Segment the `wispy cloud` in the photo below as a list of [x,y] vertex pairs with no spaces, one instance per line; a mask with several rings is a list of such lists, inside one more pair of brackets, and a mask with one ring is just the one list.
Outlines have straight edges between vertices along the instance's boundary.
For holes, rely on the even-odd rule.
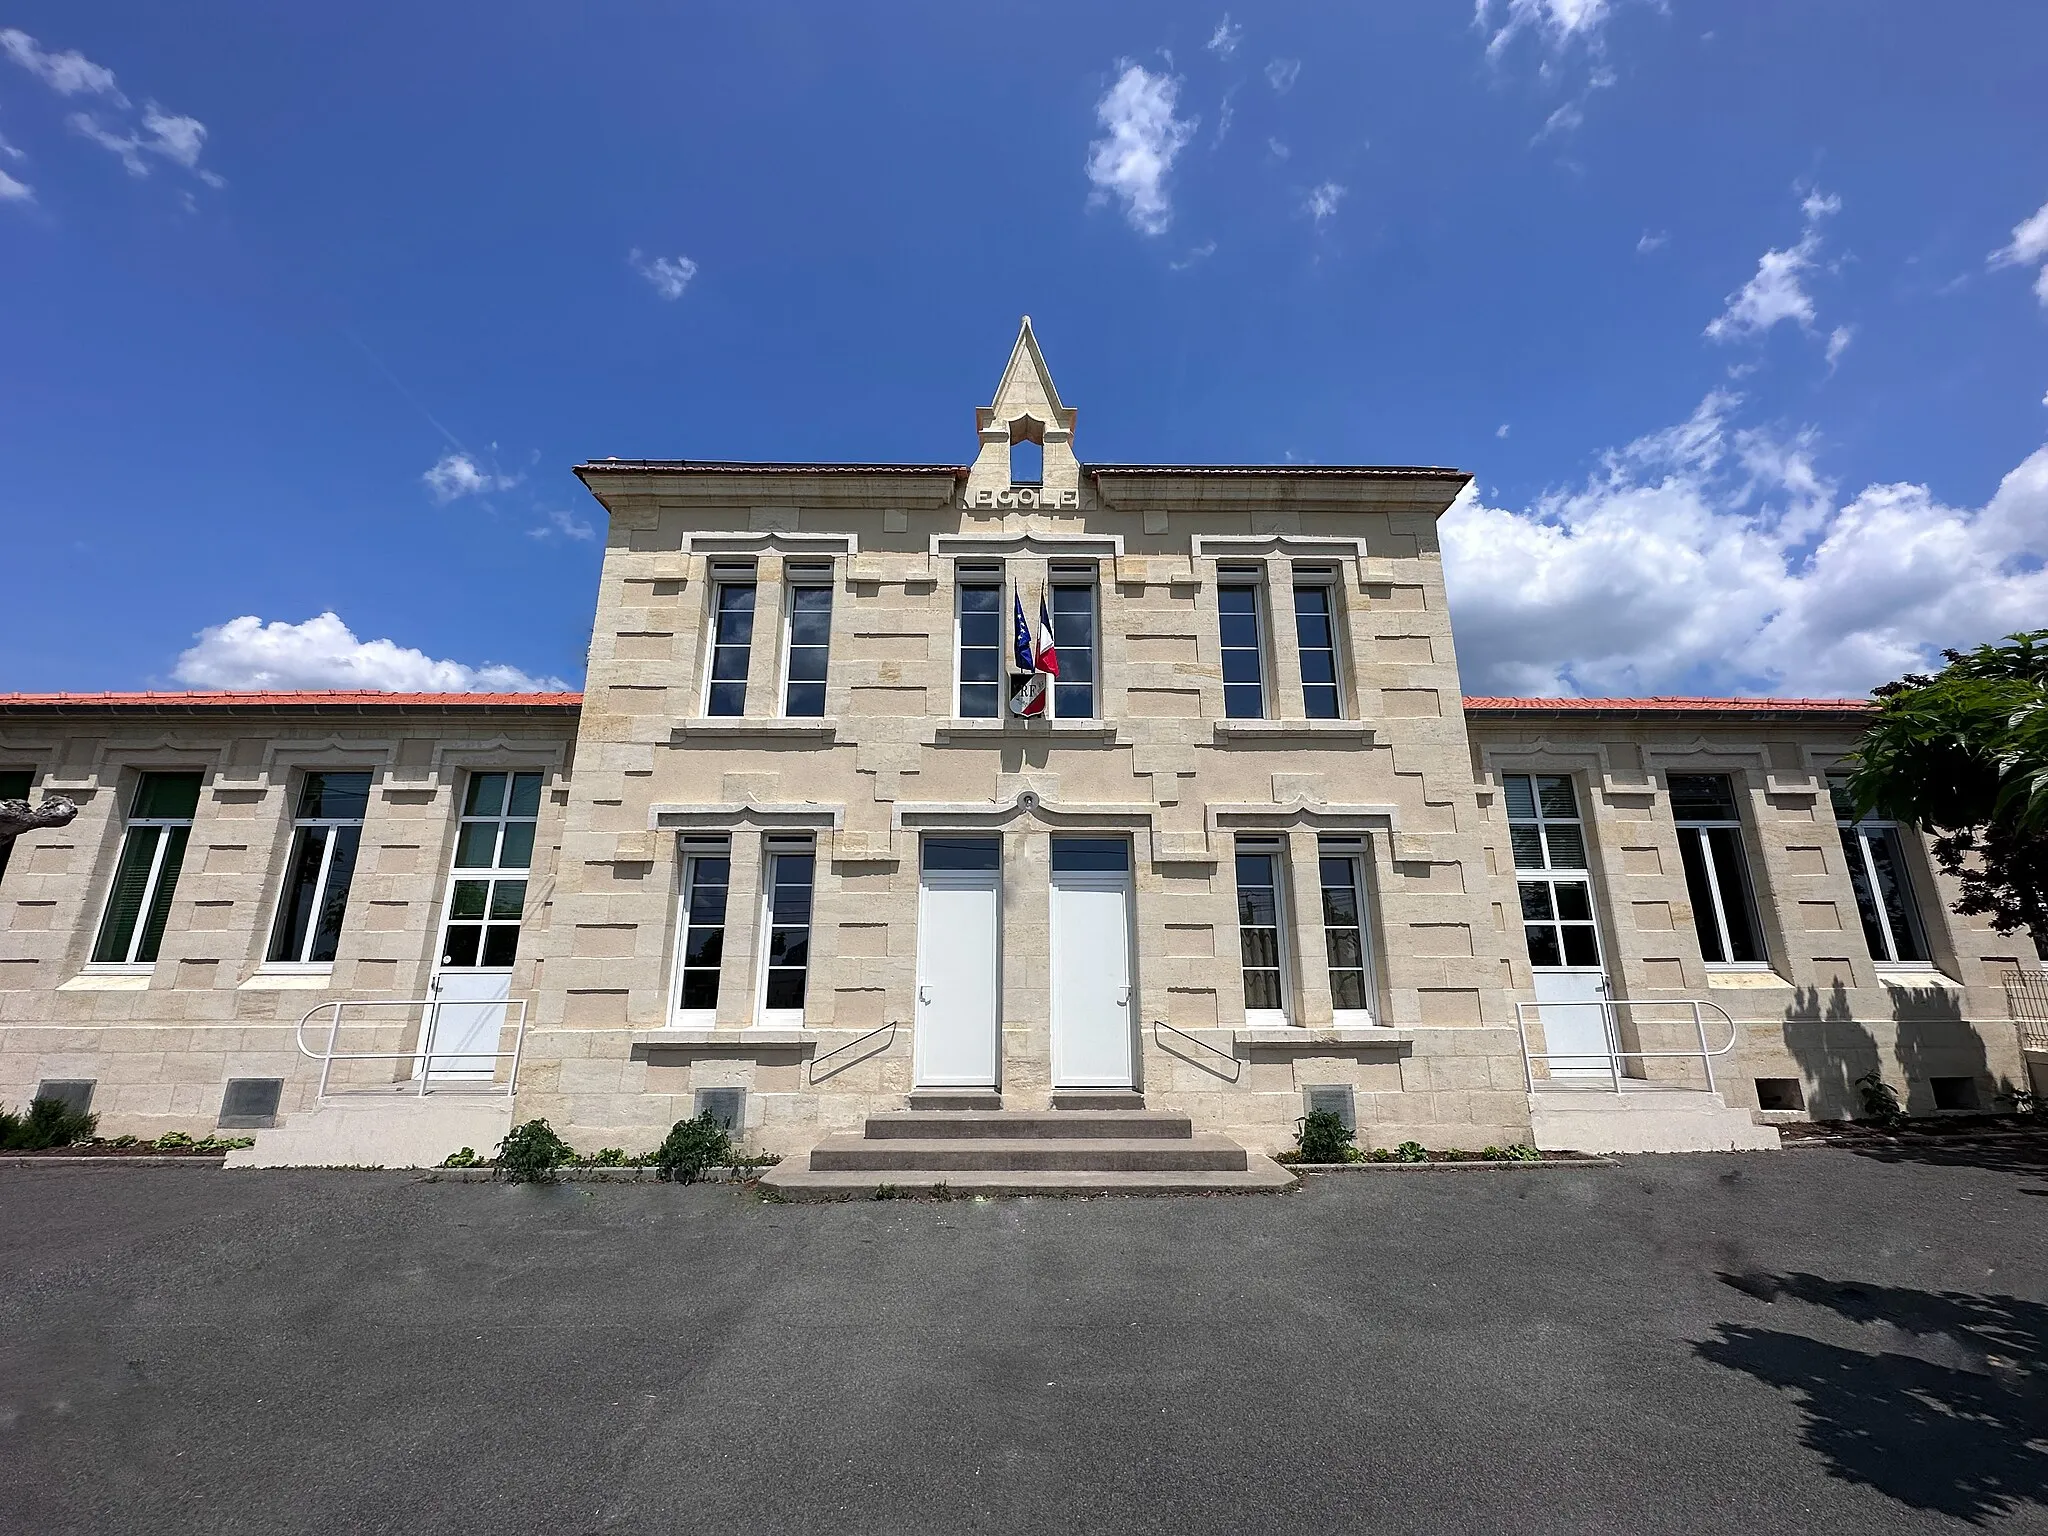
[[1268,137],[1268,152],[1276,159],[1284,161],[1291,157],[1291,148],[1276,137]]
[[1181,259],[1169,262],[1169,270],[1179,271],[1188,269],[1212,256],[1217,248],[1216,242],[1212,239],[1190,249]]
[[1804,223],[1800,240],[1788,249],[1768,249],[1759,260],[1757,273],[1739,290],[1729,296],[1726,309],[1705,327],[1705,335],[1718,342],[1752,339],[1765,334],[1782,322],[1790,321],[1806,332],[1813,329],[1817,311],[1802,279],[1815,268],[1822,243],[1820,221],[1840,211],[1840,198],[1809,190],[1801,201]]
[[1495,435],[1498,439],[1506,439],[1510,434],[1510,426],[1504,423],[1497,427]]
[[431,656],[388,639],[361,641],[333,611],[326,611],[298,624],[246,615],[200,631],[196,644],[178,656],[173,676],[193,688],[231,690],[360,690],[392,692],[562,692],[570,686],[557,676],[535,676],[510,665],[491,663],[475,666]]
[[1208,50],[1226,60],[1235,54],[1243,35],[1243,28],[1233,24],[1230,16],[1226,11],[1205,46]]
[[[33,188],[4,171],[0,171],[0,202],[16,201],[27,202],[34,200]],[[0,158],[20,162],[26,161],[27,155],[0,135]]]
[[33,37],[18,29],[0,30],[0,47],[13,61],[37,76],[54,91],[63,96],[89,94],[105,96],[122,106],[128,105],[127,98],[119,91],[113,72],[74,51],[55,53],[44,51]]
[[647,258],[638,247],[629,251],[628,264],[649,283],[663,300],[673,302],[683,295],[699,270],[697,263],[686,255]]
[[1670,237],[1667,231],[1650,232],[1646,229],[1639,239],[1635,248],[1638,254],[1646,254],[1656,251],[1668,243]]
[[521,477],[515,474],[509,475],[485,469],[467,452],[452,449],[421,475],[437,503],[446,503],[465,497],[509,489],[518,484]]
[[1269,83],[1276,92],[1284,95],[1294,87],[1301,71],[1301,60],[1293,58],[1275,58],[1268,63],[1265,69],[1265,75]]
[[1828,338],[1825,350],[1825,360],[1831,374],[1853,340],[1855,328],[1852,324],[1834,327]]
[[44,50],[34,37],[17,29],[0,30],[0,52],[38,78],[60,97],[99,97],[100,104],[95,110],[71,112],[65,121],[74,132],[114,154],[133,178],[147,178],[158,162],[169,162],[211,187],[225,186],[224,178],[200,164],[207,137],[207,127],[193,116],[171,112],[147,99],[139,110],[118,86],[114,72],[74,51],[52,52]]
[[529,529],[528,536],[537,540],[546,540],[558,536],[579,541],[593,541],[596,536],[595,528],[590,522],[567,511],[551,509],[545,512],[548,522]]
[[1096,104],[1096,115],[1107,135],[1091,143],[1085,172],[1094,188],[1090,202],[1115,198],[1121,202],[1127,223],[1143,235],[1158,236],[1168,228],[1173,214],[1165,183],[1174,161],[1194,135],[1200,120],[1175,116],[1180,79],[1150,71],[1125,59],[1120,62],[1121,73]]
[[1499,55],[1523,32],[1535,33],[1552,50],[1561,50],[1576,42],[1597,48],[1611,12],[1610,0],[1475,0],[1475,26],[1490,33],[1487,45],[1489,55]]
[[1312,216],[1316,224],[1320,225],[1335,214],[1341,201],[1348,194],[1345,187],[1332,181],[1326,181],[1311,189],[1304,202],[1303,209]]
[[1225,92],[1220,103],[1217,130],[1212,143],[1212,147],[1221,145],[1233,124],[1235,112],[1232,98],[1235,92],[1234,88]]
[[2039,265],[2034,290],[2041,303],[2048,307],[2048,203],[2044,203],[2040,209],[2013,228],[2011,241],[1988,256],[1988,265],[1993,269],[2016,265]]

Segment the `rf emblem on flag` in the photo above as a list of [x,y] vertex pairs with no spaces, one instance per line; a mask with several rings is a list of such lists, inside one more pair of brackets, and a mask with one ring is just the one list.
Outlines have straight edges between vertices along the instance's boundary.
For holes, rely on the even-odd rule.
[[1045,716],[1050,696],[1049,689],[1059,674],[1055,638],[1045,597],[1042,592],[1036,644],[1021,605],[1021,593],[1013,593],[1013,670],[1010,706],[1013,715],[1028,718]]

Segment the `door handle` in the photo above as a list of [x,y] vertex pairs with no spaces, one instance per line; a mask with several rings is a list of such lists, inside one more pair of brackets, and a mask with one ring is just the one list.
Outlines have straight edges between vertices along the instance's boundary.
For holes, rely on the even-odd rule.
[[1123,1007],[1127,1007],[1130,997],[1131,988],[1126,987],[1117,1001],[1116,1006]]
[[920,1004],[929,1005],[931,1001],[930,990],[928,986],[920,985],[918,989]]

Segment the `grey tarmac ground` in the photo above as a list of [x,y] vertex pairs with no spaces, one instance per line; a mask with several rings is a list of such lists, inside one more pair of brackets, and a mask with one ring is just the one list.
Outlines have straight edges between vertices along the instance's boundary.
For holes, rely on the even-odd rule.
[[1837,1150],[1625,1159],[1607,1168],[1329,1175],[1288,1196],[772,1205],[724,1187],[456,1184],[399,1173],[0,1168],[0,1530],[11,1532],[1096,1532],[1815,1532],[2048,1531],[2048,1140],[1918,1152],[1898,1162]]

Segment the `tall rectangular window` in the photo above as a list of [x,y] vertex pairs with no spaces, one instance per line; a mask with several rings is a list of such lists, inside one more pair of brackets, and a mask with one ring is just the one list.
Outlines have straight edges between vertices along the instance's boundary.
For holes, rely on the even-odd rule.
[[784,714],[789,717],[822,717],[825,713],[826,685],[833,597],[830,566],[789,567],[789,625],[787,642]]
[[1712,965],[1761,965],[1766,957],[1746,866],[1742,827],[1731,778],[1724,774],[1670,774],[1668,780],[1674,817],[1677,823],[1681,857],[1703,958]]
[[147,964],[155,961],[185,853],[202,783],[201,773],[142,773],[130,809],[120,858],[92,956],[94,964]]
[[1502,779],[1527,949],[1531,965],[1537,969],[1594,970],[1602,965],[1587,867],[1585,836],[1572,780],[1566,775],[1506,774]]
[[1369,1015],[1370,1010],[1370,955],[1365,912],[1362,850],[1325,840],[1319,851],[1319,871],[1327,959],[1333,1006],[1338,1015]]
[[1829,780],[1838,829],[1870,955],[1880,963],[1926,965],[1930,956],[1897,824],[1874,817],[1858,819],[1843,780]]
[[998,719],[1002,711],[1003,644],[1002,575],[1000,568],[972,567],[959,570],[957,586],[957,715],[967,719]]
[[744,715],[754,618],[756,588],[753,568],[743,566],[713,567],[713,640],[705,708],[708,716],[737,717]]
[[1260,581],[1248,573],[1225,571],[1219,578],[1218,599],[1226,716],[1230,718],[1257,719],[1265,716]]
[[1056,718],[1086,719],[1096,716],[1097,652],[1097,588],[1093,579],[1053,574],[1051,605],[1059,674],[1053,687],[1052,712]]
[[504,968],[514,964],[534,844],[543,774],[536,772],[476,772],[469,775],[459,829],[440,963],[449,969]]
[[722,841],[714,845],[708,841],[701,845],[683,844],[684,857],[678,999],[679,1011],[708,1015],[714,1012],[718,1001],[728,903],[731,863],[728,848]]
[[1585,839],[1572,780],[1566,775],[1506,774],[1502,780],[1516,870],[1587,869]]
[[767,865],[764,896],[767,938],[763,1005],[764,1022],[800,1022],[805,1002],[812,918],[815,857],[812,843],[770,839],[766,845]]
[[[30,770],[0,770],[0,800],[27,800],[31,791],[33,775]],[[4,877],[13,842],[0,843],[0,879]]]
[[1307,582],[1298,580],[1294,590],[1297,635],[1303,688],[1304,715],[1310,719],[1339,719],[1342,715],[1331,585],[1326,581]]
[[366,812],[372,775],[367,772],[306,773],[299,798],[289,859],[266,961],[271,964],[331,964],[335,958]]
[[1235,860],[1242,976],[1247,1017],[1264,1014],[1269,1022],[1284,1019],[1285,1008],[1282,867],[1278,843],[1240,839],[1236,847]]

